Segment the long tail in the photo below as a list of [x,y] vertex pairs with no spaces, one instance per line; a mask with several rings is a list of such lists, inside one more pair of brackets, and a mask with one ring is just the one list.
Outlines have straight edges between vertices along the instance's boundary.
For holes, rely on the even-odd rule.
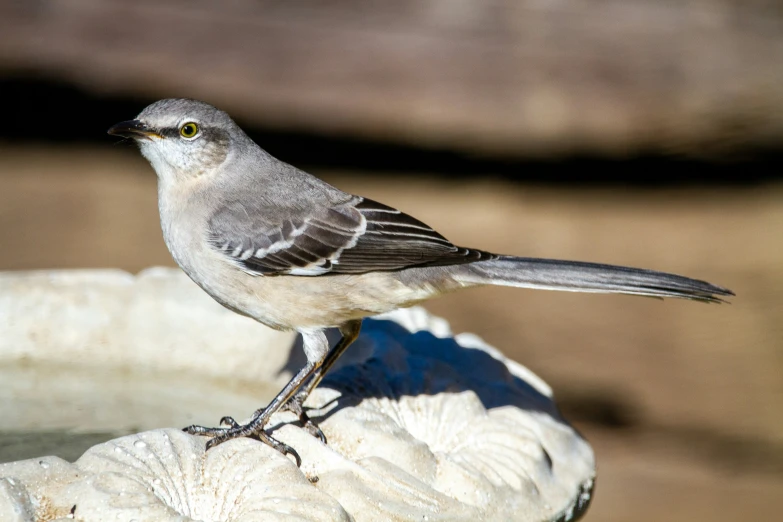
[[735,295],[732,291],[706,282],[672,274],[643,269],[583,262],[503,256],[495,259],[464,265],[465,269],[460,274],[460,279],[473,284],[490,284],[529,288],[579,292],[630,294],[662,298],[667,297],[718,303],[727,301],[718,296],[731,296]]

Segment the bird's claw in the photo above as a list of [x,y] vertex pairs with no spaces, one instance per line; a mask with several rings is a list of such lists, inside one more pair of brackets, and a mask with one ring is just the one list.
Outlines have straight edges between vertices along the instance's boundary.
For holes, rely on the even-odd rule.
[[327,445],[327,440],[323,432],[318,425],[308,418],[307,420],[302,423],[303,429],[312,436],[318,439],[325,445]]
[[298,418],[303,429],[312,436],[320,440],[323,444],[327,445],[327,440],[324,433],[315,422],[311,420],[305,411],[303,404],[306,398],[305,394],[297,394],[288,401],[281,409],[281,411],[288,411],[294,413]]
[[272,447],[281,453],[286,456],[289,455],[293,456],[296,462],[297,467],[301,467],[302,461],[298,453],[290,446],[269,436],[265,432],[261,431],[258,435],[258,438],[263,442]]
[[220,425],[230,426],[228,428],[222,427],[207,427],[194,425],[183,428],[183,431],[193,435],[208,436],[213,437],[206,444],[206,451],[207,451],[226,441],[243,437],[254,438],[266,444],[284,455],[289,455],[293,456],[298,467],[301,467],[301,459],[297,452],[291,447],[284,443],[268,435],[263,429],[264,423],[260,422],[258,416],[245,425],[241,425],[228,415],[220,419]]
[[236,429],[241,427],[238,422],[235,421],[233,417],[229,416],[225,416],[220,419],[219,425],[222,426],[224,425]]
[[195,425],[191,425],[181,430],[192,435],[207,436],[211,436],[213,437],[221,435],[227,431],[227,428],[213,427],[208,427]]

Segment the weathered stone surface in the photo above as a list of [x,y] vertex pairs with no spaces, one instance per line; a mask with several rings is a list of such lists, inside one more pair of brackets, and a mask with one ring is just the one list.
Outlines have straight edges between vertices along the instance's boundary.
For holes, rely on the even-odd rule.
[[[301,468],[265,445],[246,439],[231,441],[205,453],[204,440],[170,428],[145,431],[95,445],[73,464],[52,455],[0,464],[0,520],[75,519],[86,521],[293,520],[572,520],[589,504],[595,470],[593,453],[588,444],[559,416],[547,384],[473,335],[452,335],[447,324],[417,307],[367,321],[358,345],[313,394],[308,403],[330,442],[327,447],[291,423],[292,414],[279,414],[272,422],[275,436],[296,449],[304,460]],[[211,387],[242,395],[242,380],[283,381],[297,363],[291,335],[277,333],[220,309],[178,270],[152,269],[135,277],[119,271],[71,271],[0,274],[0,367],[24,360],[28,377],[49,378],[51,365],[89,364],[95,374],[138,365],[189,373],[194,381],[216,377]],[[12,429],[36,428],[36,411],[46,410],[57,397],[31,395],[6,379],[0,382],[4,407],[12,412],[24,396],[26,410]],[[87,378],[70,384],[70,394],[87,393],[88,410],[113,399]],[[91,429],[92,416],[62,416],[48,427]],[[122,411],[127,422],[146,422],[146,411]],[[265,342],[247,347],[249,340],[260,338]]]

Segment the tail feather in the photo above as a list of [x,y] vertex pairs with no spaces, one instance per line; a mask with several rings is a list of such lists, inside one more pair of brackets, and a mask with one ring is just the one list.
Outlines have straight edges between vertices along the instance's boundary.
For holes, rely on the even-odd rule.
[[703,281],[672,274],[642,269],[594,263],[505,256],[501,256],[495,259],[476,262],[466,266],[465,277],[466,282],[540,289],[581,292],[629,294],[662,298],[667,297],[717,303],[726,302],[722,297],[735,295],[732,291]]

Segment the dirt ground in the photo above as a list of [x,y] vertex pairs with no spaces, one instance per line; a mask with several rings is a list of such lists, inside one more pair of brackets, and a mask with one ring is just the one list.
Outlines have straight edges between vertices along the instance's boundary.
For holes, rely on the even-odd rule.
[[[426,176],[380,177],[359,173],[317,172],[338,187],[392,204],[434,226],[455,243],[511,254],[625,264],[680,273],[726,286],[738,293],[730,305],[717,306],[681,301],[489,288],[466,291],[431,302],[427,309],[449,320],[455,331],[473,331],[544,378],[553,388],[563,410],[594,446],[599,466],[595,500],[585,520],[613,522],[777,520],[783,493],[783,206],[783,185],[717,189],[556,189],[494,181],[454,181]],[[0,148],[0,271],[51,268],[116,267],[134,272],[152,265],[174,265],[161,239],[157,213],[155,179],[151,169],[130,146],[100,149]]]

